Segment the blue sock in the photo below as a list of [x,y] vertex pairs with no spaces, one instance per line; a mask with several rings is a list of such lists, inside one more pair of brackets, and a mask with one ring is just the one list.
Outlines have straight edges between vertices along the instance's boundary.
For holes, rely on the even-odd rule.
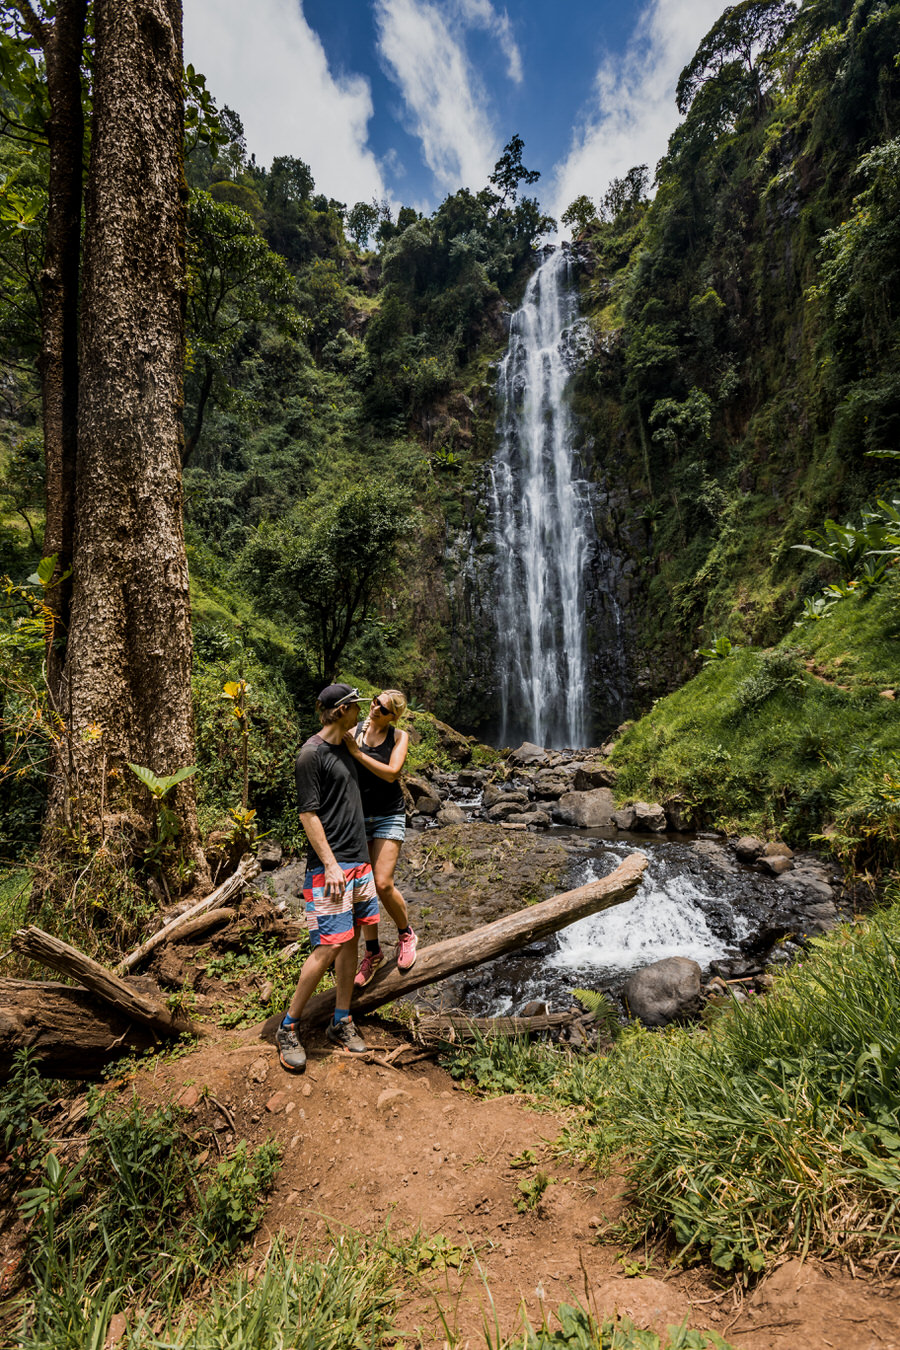
[[333,1022],[336,1025],[342,1021],[349,1018],[349,1009],[341,1009],[335,1008]]
[[281,1025],[284,1027],[289,1027],[299,1021],[299,1018],[292,1018],[288,1012],[286,1012]]

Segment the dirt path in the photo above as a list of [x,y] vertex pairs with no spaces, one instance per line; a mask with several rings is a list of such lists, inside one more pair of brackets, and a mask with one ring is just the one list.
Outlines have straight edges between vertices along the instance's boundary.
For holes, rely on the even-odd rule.
[[[475,1348],[484,1346],[482,1319],[510,1334],[524,1306],[533,1323],[565,1301],[588,1300],[602,1317],[619,1313],[656,1330],[688,1319],[691,1326],[716,1330],[741,1350],[831,1346],[847,1350],[900,1350],[900,1283],[856,1279],[839,1265],[791,1260],[741,1304],[705,1268],[673,1273],[663,1263],[645,1273],[641,1256],[595,1240],[596,1228],[625,1205],[622,1184],[559,1161],[550,1146],[563,1124],[558,1116],[535,1111],[520,1096],[479,1100],[428,1059],[399,1067],[417,1052],[408,1050],[391,1066],[332,1052],[321,1038],[311,1040],[308,1071],[301,1078],[283,1072],[274,1049],[249,1032],[214,1034],[189,1055],[122,1081],[119,1092],[137,1091],[144,1101],[179,1101],[193,1112],[192,1133],[208,1131],[211,1153],[245,1137],[254,1144],[273,1136],[282,1144],[283,1162],[249,1265],[260,1264],[270,1239],[282,1230],[315,1245],[337,1225],[377,1234],[388,1222],[395,1238],[412,1245],[419,1230],[422,1278],[414,1283],[400,1319],[412,1345],[441,1346],[445,1340],[438,1304],[451,1327]],[[374,1019],[366,1027],[368,1043],[389,1055],[405,1043],[395,1029]],[[553,1179],[534,1208],[519,1212],[520,1185],[541,1170]],[[460,1270],[440,1268],[456,1247],[465,1251]],[[529,1149],[538,1161],[514,1166]]]

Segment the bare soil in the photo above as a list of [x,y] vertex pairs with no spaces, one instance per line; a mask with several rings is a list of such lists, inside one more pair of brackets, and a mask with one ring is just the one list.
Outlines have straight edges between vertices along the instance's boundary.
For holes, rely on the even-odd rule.
[[[320,1035],[309,1040],[307,1073],[293,1076],[281,1068],[275,1048],[259,1039],[259,1030],[211,1034],[189,1055],[125,1077],[109,1089],[124,1095],[136,1091],[145,1102],[178,1101],[192,1113],[191,1133],[208,1137],[211,1156],[243,1138],[255,1145],[272,1136],[282,1145],[283,1162],[248,1264],[260,1266],[270,1241],[282,1231],[311,1249],[327,1244],[342,1227],[376,1235],[388,1224],[396,1242],[424,1242],[420,1276],[411,1277],[399,1320],[411,1346],[442,1346],[446,1339],[441,1312],[449,1328],[473,1348],[485,1346],[482,1321],[508,1335],[519,1326],[523,1309],[535,1325],[562,1302],[579,1300],[603,1318],[617,1313],[658,1331],[675,1322],[717,1331],[739,1350],[832,1346],[847,1350],[900,1350],[900,1280],[875,1280],[839,1262],[786,1260],[746,1297],[702,1265],[686,1271],[669,1267],[664,1253],[629,1252],[596,1236],[605,1221],[619,1215],[629,1200],[621,1178],[604,1179],[557,1156],[552,1146],[562,1127],[562,1117],[536,1110],[525,1096],[480,1099],[455,1082],[397,1026],[372,1017],[363,1028],[373,1053],[361,1057],[333,1051]],[[520,1186],[541,1169],[553,1179],[535,1208],[519,1212]],[[440,1244],[426,1244],[439,1235],[463,1251],[460,1269],[441,1269]],[[532,1150],[538,1162],[515,1167],[525,1150]]]

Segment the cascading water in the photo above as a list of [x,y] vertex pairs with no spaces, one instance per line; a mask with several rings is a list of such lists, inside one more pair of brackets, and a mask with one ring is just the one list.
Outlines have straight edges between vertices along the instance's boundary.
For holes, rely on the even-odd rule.
[[508,350],[499,370],[499,447],[491,469],[492,511],[498,587],[496,602],[501,714],[500,743],[509,744],[519,737],[554,748],[588,744],[590,728],[584,582],[590,514],[587,486],[573,472],[574,428],[565,393],[570,374],[566,348],[577,317],[577,300],[567,250],[553,250],[530,279],[521,308],[512,317]]

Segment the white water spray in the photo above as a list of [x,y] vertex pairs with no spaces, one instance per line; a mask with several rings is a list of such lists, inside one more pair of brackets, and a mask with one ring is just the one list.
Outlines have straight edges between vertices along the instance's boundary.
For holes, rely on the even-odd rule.
[[530,279],[521,308],[512,317],[508,350],[499,372],[499,447],[491,469],[492,497],[498,588],[496,604],[501,705],[500,744],[509,744],[518,736],[547,747],[584,746],[589,738],[587,643],[585,627],[584,574],[588,545],[586,524],[590,519],[587,485],[573,475],[573,423],[565,392],[571,374],[565,360],[566,340],[577,317],[577,302],[568,253],[563,248],[550,253]]

